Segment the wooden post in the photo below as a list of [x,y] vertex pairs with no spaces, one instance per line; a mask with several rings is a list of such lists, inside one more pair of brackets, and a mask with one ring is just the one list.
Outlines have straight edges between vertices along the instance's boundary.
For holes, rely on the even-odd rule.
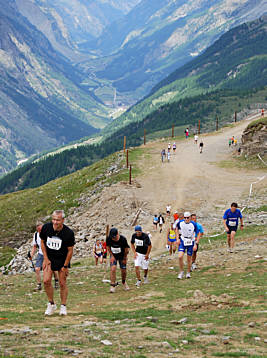
[[236,124],[237,121],[237,112],[235,110],[235,115],[234,120]]
[[174,138],[174,125],[172,125],[172,138]]
[[125,154],[126,144],[126,136],[124,136],[124,143],[123,148]]
[[126,151],[126,164],[128,170],[129,165],[129,161],[128,148]]
[[198,122],[198,134],[200,134],[200,119]]
[[106,225],[106,238],[108,238],[109,232],[109,225]]
[[146,129],[144,129],[144,145],[146,145]]
[[132,180],[132,167],[130,164],[129,173],[129,183],[131,186]]
[[218,131],[218,116],[216,116],[216,131]]

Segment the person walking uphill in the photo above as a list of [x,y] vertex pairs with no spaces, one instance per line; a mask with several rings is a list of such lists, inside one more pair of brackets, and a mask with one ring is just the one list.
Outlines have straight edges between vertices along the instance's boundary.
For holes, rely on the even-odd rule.
[[107,249],[110,255],[110,280],[111,282],[110,293],[114,293],[116,286],[116,274],[117,262],[119,262],[121,273],[122,284],[123,284],[125,290],[130,290],[126,282],[126,274],[127,276],[126,270],[127,258],[130,248],[128,244],[127,240],[124,236],[120,235],[116,228],[111,228],[109,235],[106,241]]
[[142,230],[141,226],[137,225],[136,227],[135,225],[135,232],[132,236],[131,242],[131,246],[134,256],[135,269],[136,273],[137,281],[136,285],[139,289],[141,283],[140,266],[144,271],[144,284],[148,283],[148,279],[147,274],[148,276],[149,257],[152,247],[151,241],[149,237],[146,233],[142,232]]
[[233,202],[231,205],[231,208],[227,209],[224,214],[223,217],[223,221],[225,229],[227,234],[227,238],[228,246],[230,253],[233,253],[234,247],[234,240],[235,236],[238,226],[238,221],[240,218],[241,226],[241,230],[243,230],[243,219],[242,214],[238,207],[237,203]]
[[73,248],[75,244],[74,232],[64,224],[65,215],[63,210],[55,210],[52,215],[52,222],[44,224],[40,233],[42,251],[44,256],[43,267],[43,277],[45,290],[49,301],[44,315],[52,315],[55,311],[57,307],[54,302],[53,289],[51,283],[53,271],[58,271],[59,275],[61,304],[59,315],[67,315],[67,311],[66,306],[68,293],[67,282],[67,277],[69,273],[70,262],[73,254]]

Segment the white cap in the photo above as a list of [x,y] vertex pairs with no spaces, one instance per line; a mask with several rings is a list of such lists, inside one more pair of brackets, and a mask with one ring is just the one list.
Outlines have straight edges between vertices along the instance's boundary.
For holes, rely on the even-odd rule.
[[191,215],[191,213],[189,212],[184,212],[184,217],[190,217]]

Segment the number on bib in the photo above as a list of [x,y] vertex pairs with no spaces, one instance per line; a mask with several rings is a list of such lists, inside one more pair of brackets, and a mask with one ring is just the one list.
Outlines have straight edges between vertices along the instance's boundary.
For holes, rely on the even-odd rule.
[[183,242],[184,240],[184,246],[191,246],[193,241],[192,239],[188,238],[184,238]]
[[58,250],[60,249],[62,244],[62,240],[59,238],[54,236],[50,238],[50,237],[47,238],[47,242],[46,243],[48,248],[54,250]]
[[117,254],[121,253],[121,248],[120,247],[116,248],[115,247],[111,247],[111,250],[113,254]]
[[143,246],[144,242],[143,244],[143,240],[135,239],[135,244],[138,246]]

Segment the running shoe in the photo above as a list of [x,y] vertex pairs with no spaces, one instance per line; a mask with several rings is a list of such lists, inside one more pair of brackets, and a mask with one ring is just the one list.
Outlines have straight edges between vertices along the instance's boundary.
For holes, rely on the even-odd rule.
[[197,265],[194,263],[192,263],[191,271],[192,269],[192,271],[197,269]]
[[131,290],[130,289],[127,283],[125,282],[123,285],[125,291]]
[[59,315],[63,315],[66,316],[67,314],[67,310],[65,305],[61,305],[60,308],[60,310]]
[[45,310],[45,315],[49,315],[47,316],[53,315],[53,314],[55,311],[57,307],[56,304],[52,304],[49,302],[48,301],[46,312]]
[[116,286],[110,286],[110,293],[115,293],[116,288],[114,287]]
[[55,280],[54,288],[57,289],[59,288],[59,281],[57,280]]
[[191,277],[191,276],[190,272],[187,272],[186,277],[188,279],[192,278]]
[[179,279],[183,279],[184,273],[182,270],[178,275],[177,278]]
[[136,284],[137,288],[140,288],[141,284],[141,280],[137,280]]
[[144,276],[144,284],[148,284],[149,282],[147,275],[145,278]]
[[35,289],[35,291],[40,291],[42,288],[41,283],[38,283]]

